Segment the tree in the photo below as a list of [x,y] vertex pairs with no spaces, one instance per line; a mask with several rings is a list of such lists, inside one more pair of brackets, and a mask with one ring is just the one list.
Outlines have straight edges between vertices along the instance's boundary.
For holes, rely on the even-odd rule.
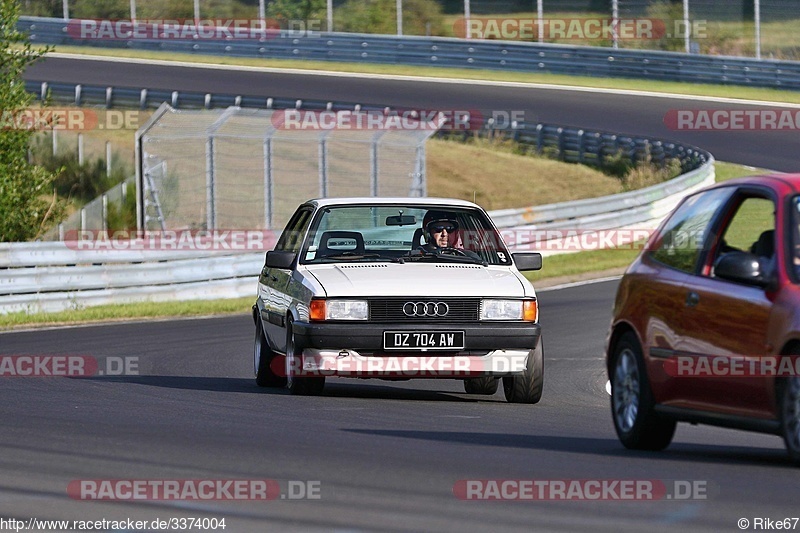
[[37,50],[33,49],[26,35],[16,30],[20,7],[16,0],[0,0],[0,109],[2,121],[0,125],[0,241],[24,241],[35,237],[41,233],[53,213],[56,200],[48,201],[55,175],[28,162],[29,143],[35,132],[21,124],[19,118],[25,110],[29,109],[34,97],[26,91],[22,75],[26,67],[44,55],[50,49]]

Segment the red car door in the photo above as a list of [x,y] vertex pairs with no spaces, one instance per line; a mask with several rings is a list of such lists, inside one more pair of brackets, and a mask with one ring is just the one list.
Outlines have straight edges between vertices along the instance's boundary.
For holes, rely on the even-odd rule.
[[679,358],[683,358],[680,375],[680,397],[675,399],[691,408],[734,416],[771,417],[774,409],[770,392],[772,379],[759,375],[761,366],[757,364],[768,352],[767,333],[774,294],[765,288],[715,277],[713,266],[722,255],[735,251],[752,253],[763,258],[770,269],[775,269],[775,202],[766,191],[749,188],[739,191],[720,218],[719,224],[699,272],[689,277],[683,288],[683,314],[685,326],[677,349]]

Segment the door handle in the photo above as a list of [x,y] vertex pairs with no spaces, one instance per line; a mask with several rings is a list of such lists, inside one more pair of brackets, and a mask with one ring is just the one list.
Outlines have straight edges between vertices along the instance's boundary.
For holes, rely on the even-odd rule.
[[688,307],[693,307],[699,304],[700,298],[699,294],[693,291],[689,291],[686,297],[685,305]]

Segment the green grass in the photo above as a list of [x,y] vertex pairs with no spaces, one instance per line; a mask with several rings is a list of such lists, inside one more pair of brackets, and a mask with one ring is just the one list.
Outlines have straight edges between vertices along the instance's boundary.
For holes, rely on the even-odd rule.
[[234,299],[167,302],[147,302],[107,305],[50,313],[38,313],[28,314],[23,312],[0,315],[0,329],[5,329],[26,326],[42,326],[75,324],[105,321],[126,320],[142,318],[203,316],[212,315],[248,313],[255,300],[255,296]]
[[226,65],[308,70],[321,70],[337,72],[398,75],[538,84],[550,84],[585,87],[656,92],[661,93],[717,97],[790,103],[800,103],[800,92],[747,87],[684,83],[649,80],[600,78],[539,73],[509,72],[490,70],[376,64],[244,58],[132,50],[107,49],[71,46],[59,46],[56,51],[76,54],[120,57]]
[[[618,271],[624,268],[638,256],[642,242],[628,249],[607,249],[588,251],[545,257],[543,261],[543,267],[542,271],[525,273],[526,277],[534,282],[556,277],[580,276],[595,272],[608,271]],[[766,173],[764,170],[725,162],[716,162],[715,166],[717,182],[725,181],[734,178]],[[753,242],[752,238],[748,235],[748,243]]]

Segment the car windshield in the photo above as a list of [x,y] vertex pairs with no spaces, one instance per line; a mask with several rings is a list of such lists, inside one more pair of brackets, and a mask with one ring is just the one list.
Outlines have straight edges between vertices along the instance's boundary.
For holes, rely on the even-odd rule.
[[361,261],[433,261],[507,265],[511,264],[510,256],[501,238],[484,212],[479,209],[460,207],[423,206],[410,204],[406,205],[355,206],[334,206],[321,209],[315,218],[301,254],[301,263],[308,264]]

